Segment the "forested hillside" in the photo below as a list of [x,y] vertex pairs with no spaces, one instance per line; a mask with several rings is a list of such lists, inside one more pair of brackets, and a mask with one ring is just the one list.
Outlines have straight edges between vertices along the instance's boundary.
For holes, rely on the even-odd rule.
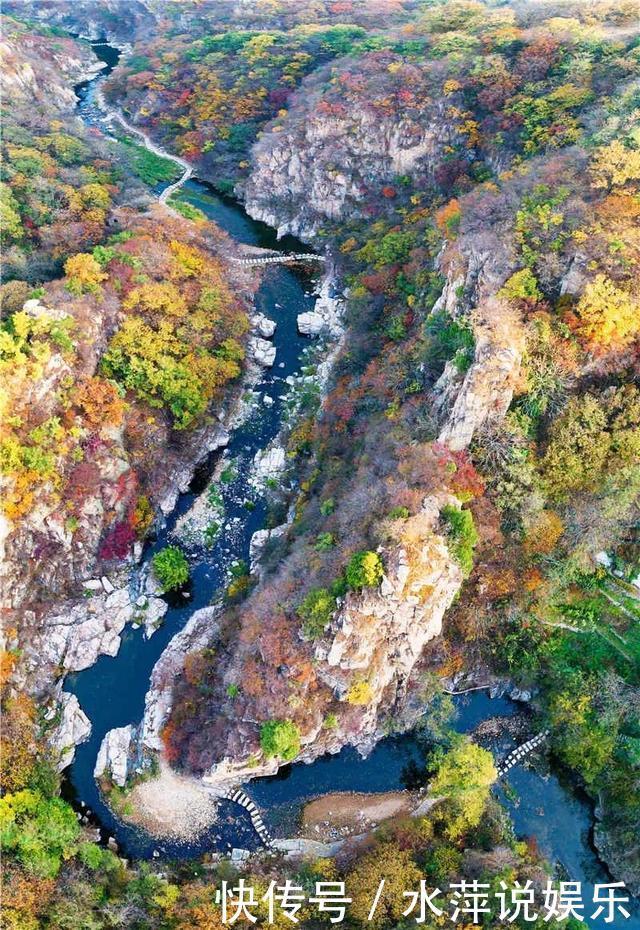
[[[281,234],[295,234],[328,260],[326,265],[344,290],[343,334],[321,340],[292,390],[280,433],[282,470],[265,479],[267,532],[253,564],[235,562],[223,590],[210,593],[216,622],[181,643],[155,679],[142,726],[125,750],[126,786],[108,769],[101,785],[120,814],[158,765],[219,791],[350,746],[367,753],[385,735],[409,731],[420,718],[429,734],[424,763],[416,777],[434,800],[419,817],[400,816],[330,858],[252,859],[241,874],[263,892],[286,873],[309,888],[316,880],[345,880],[354,900],[348,924],[367,927],[371,895],[383,877],[387,893],[375,927],[404,925],[401,889],[480,877],[494,888],[547,883],[551,870],[533,841],[519,841],[492,790],[494,758],[475,739],[452,732],[450,694],[487,685],[524,697],[535,732],[549,732],[550,766],[593,802],[596,846],[614,878],[640,894],[640,42],[635,3],[476,0],[141,1],[127,16],[128,46],[103,87],[105,101],[223,193]],[[96,72],[93,52],[59,28],[124,45],[112,4],[9,2],[4,34],[6,55],[2,206],[4,256],[1,335],[3,432],[0,437],[9,610],[4,656],[3,842],[7,851],[7,927],[72,929],[222,927],[215,889],[236,867],[224,860],[156,867],[119,859],[93,839],[60,797],[52,746],[63,673],[91,665],[130,619],[141,622],[129,592],[144,542],[160,525],[220,428],[216,415],[242,385],[255,272],[227,261],[236,245],[189,202],[197,202],[187,186],[165,207],[155,204],[156,161],[150,177],[125,145],[73,114],[73,85]],[[181,593],[198,556],[173,546],[154,556],[153,616]],[[82,586],[107,571],[122,603]],[[234,461],[216,473],[219,486],[233,479]],[[496,907],[484,926],[504,925]]]

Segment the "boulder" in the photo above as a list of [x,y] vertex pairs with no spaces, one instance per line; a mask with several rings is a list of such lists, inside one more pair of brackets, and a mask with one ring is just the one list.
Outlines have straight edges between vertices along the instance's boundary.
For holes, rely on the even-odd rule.
[[271,367],[274,363],[276,355],[276,349],[271,343],[264,339],[254,336],[249,339],[248,344],[248,350],[251,357],[258,364],[264,367]]
[[96,779],[106,775],[110,777],[114,784],[124,788],[128,772],[129,755],[133,734],[133,725],[127,726],[110,730],[105,736],[101,744],[93,774]]
[[259,334],[263,339],[270,339],[273,337],[276,327],[276,323],[265,315],[261,313],[256,313],[251,318],[251,323],[253,330]]
[[311,336],[317,336],[322,332],[325,327],[325,322],[323,317],[318,313],[314,311],[308,311],[298,315],[297,320],[297,327],[300,334]]
[[71,764],[75,755],[75,747],[87,739],[91,732],[91,724],[88,718],[81,708],[76,695],[63,691],[60,696],[60,721],[48,738],[54,753],[58,755],[57,768],[59,772]]
[[277,477],[284,468],[286,459],[286,454],[284,448],[279,445],[274,445],[264,450],[260,450],[256,455],[254,459],[254,478],[260,480],[264,480]]

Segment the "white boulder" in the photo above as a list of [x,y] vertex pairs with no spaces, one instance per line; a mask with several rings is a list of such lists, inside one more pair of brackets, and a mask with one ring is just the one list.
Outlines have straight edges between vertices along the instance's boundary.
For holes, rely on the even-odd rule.
[[270,339],[273,337],[276,327],[276,323],[265,315],[261,313],[256,313],[251,318],[251,323],[253,330],[259,334],[259,336],[265,339]]
[[312,311],[308,311],[298,315],[297,320],[297,327],[300,334],[311,336],[317,336],[322,332],[325,327],[325,320],[319,313]]
[[255,362],[264,367],[270,367],[274,364],[276,355],[276,348],[268,341],[259,337],[254,336],[249,339],[248,346],[249,353]]
[[101,744],[94,770],[94,777],[99,778],[104,775],[108,775],[114,783],[120,787],[124,787],[128,772],[129,754],[133,733],[133,725],[127,726],[110,730],[105,736]]
[[50,746],[58,756],[57,769],[61,771],[72,763],[75,755],[75,747],[87,739],[91,732],[91,724],[88,718],[81,708],[76,695],[63,691],[60,696],[60,718],[59,722],[49,737]]

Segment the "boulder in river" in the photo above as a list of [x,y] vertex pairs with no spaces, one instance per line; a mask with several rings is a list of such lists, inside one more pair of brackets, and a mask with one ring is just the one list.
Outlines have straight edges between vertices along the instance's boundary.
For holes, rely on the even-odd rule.
[[319,313],[312,311],[308,311],[298,315],[297,320],[297,328],[301,335],[317,336],[322,332],[325,327],[325,322],[323,318]]
[[251,318],[251,323],[253,330],[259,334],[263,339],[270,339],[273,337],[276,327],[276,323],[264,314],[260,313],[256,313]]
[[107,774],[118,787],[124,787],[128,773],[129,753],[134,729],[132,725],[113,729],[106,734],[100,746],[94,770],[94,777],[99,778]]
[[254,336],[249,339],[248,346],[249,353],[256,363],[264,367],[271,367],[274,363],[276,355],[276,348],[268,341],[259,337]]
[[57,768],[60,772],[72,763],[75,755],[75,747],[86,740],[91,732],[91,722],[81,708],[76,696],[68,692],[62,692],[60,696],[60,719],[49,739],[52,748],[58,755]]

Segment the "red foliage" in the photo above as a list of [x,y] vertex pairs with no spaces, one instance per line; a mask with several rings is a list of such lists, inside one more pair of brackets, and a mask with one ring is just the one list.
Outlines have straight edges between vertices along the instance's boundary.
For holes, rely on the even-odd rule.
[[133,544],[136,540],[136,533],[129,519],[125,519],[115,524],[108,533],[99,550],[99,557],[107,561],[116,560],[121,560],[127,557]]
[[382,189],[382,193],[385,198],[391,199],[395,197],[397,192],[392,186],[384,186]]
[[470,459],[467,450],[454,452],[443,446],[436,445],[435,450],[438,456],[439,463],[452,473],[448,483],[452,491],[457,494],[469,495],[475,498],[482,496],[485,490],[485,484]]

